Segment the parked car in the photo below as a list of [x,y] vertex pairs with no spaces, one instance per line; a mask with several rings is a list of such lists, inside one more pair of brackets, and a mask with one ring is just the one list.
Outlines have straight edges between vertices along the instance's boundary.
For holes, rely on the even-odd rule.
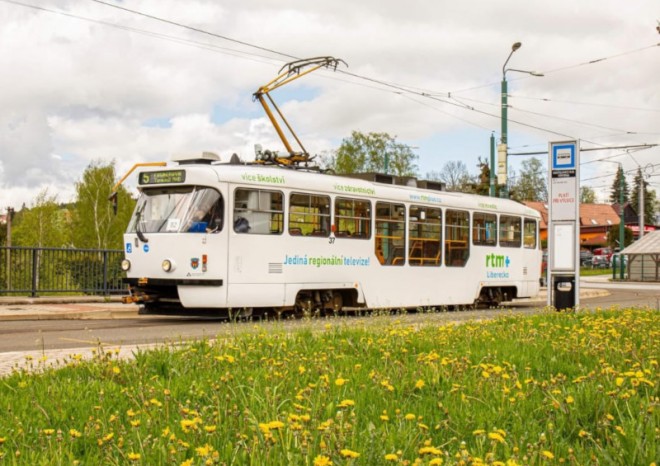
[[583,266],[591,265],[591,262],[593,255],[591,251],[587,249],[581,249],[580,252],[580,265]]
[[613,253],[612,249],[607,247],[597,248],[593,250],[593,255],[591,261],[591,263],[587,265],[593,268],[611,268],[611,258]]
[[606,255],[594,255],[592,258],[591,263],[586,264],[589,266],[593,268],[608,268],[612,267],[610,261]]
[[593,250],[593,255],[596,256],[606,256],[608,262],[611,262],[611,258],[613,253],[612,249],[608,247],[605,247],[601,248],[597,248]]

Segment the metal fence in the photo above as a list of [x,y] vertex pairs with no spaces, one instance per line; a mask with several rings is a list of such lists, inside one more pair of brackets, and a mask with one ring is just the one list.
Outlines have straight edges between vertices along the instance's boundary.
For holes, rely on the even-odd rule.
[[28,295],[34,297],[45,294],[66,293],[101,294],[106,295],[127,293],[126,287],[122,282],[124,273],[121,269],[121,261],[123,257],[123,250],[107,250],[23,247],[0,247],[0,296]]

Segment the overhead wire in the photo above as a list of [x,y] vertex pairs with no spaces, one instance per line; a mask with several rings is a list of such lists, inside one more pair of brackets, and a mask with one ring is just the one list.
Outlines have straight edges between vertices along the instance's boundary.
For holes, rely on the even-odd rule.
[[[247,47],[256,49],[290,59],[299,59],[299,57],[273,49],[233,38],[181,23],[101,0],[88,0],[92,2],[164,23],[238,44]],[[174,40],[180,43],[193,45],[232,54],[255,55],[248,52],[222,48],[208,44],[202,44],[188,39],[176,38],[163,34],[115,24],[36,6],[13,0],[0,0],[4,2],[54,13],[100,24],[169,40]],[[495,118],[500,119],[500,115],[493,114],[459,102],[458,104],[439,97],[445,93],[422,92],[413,87],[393,83],[346,71],[341,69],[337,71],[345,75],[370,82],[397,91],[396,93],[407,93],[423,97]],[[578,64],[555,69],[544,72],[546,74],[601,62],[609,59],[616,58],[645,50],[660,44],[649,46]],[[510,122],[544,132],[564,137],[574,138],[574,136],[514,120],[509,119]],[[460,90],[447,93],[449,99],[453,93],[462,92],[466,90]],[[273,59],[270,57],[259,56],[263,59]],[[582,138],[585,142],[597,144]],[[465,122],[455,115],[448,114]],[[415,99],[409,99],[419,104]],[[354,84],[358,84],[350,80]]]

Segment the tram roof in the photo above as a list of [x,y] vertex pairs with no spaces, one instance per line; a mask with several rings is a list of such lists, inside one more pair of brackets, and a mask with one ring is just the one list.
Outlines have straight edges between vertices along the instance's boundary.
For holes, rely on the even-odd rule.
[[[534,217],[540,217],[539,212],[516,201],[508,199],[483,196],[474,194],[422,188],[416,185],[420,182],[413,178],[403,178],[409,182],[414,182],[415,186],[400,184],[390,184],[345,176],[325,174],[310,170],[289,168],[272,165],[242,164],[231,164],[227,163],[213,164],[202,164],[168,165],[168,167],[147,168],[143,171],[166,171],[176,167],[186,170],[186,184],[208,184],[200,178],[210,179],[202,175],[210,170],[216,173],[217,181],[246,185],[258,186],[267,189],[283,189],[332,194],[358,198],[387,200],[430,205],[462,207],[473,210],[514,213]],[[195,179],[199,174],[200,181]]]

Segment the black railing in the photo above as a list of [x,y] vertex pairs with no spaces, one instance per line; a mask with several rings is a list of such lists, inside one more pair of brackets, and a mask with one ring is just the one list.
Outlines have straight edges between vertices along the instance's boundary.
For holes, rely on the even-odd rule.
[[35,297],[45,293],[117,294],[127,294],[127,288],[122,282],[124,273],[121,269],[121,261],[123,257],[123,250],[108,250],[20,247],[0,247],[0,295],[28,295]]

